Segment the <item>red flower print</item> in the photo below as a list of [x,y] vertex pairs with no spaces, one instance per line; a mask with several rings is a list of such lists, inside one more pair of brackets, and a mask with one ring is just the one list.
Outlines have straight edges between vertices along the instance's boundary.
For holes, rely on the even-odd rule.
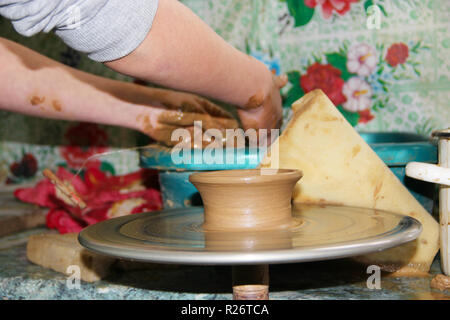
[[317,6],[321,6],[322,14],[325,19],[329,19],[332,15],[333,11],[336,11],[338,14],[343,15],[350,10],[351,3],[355,3],[360,0],[304,0],[304,2],[307,7],[314,8]]
[[371,114],[370,109],[366,109],[358,112],[360,116],[358,123],[367,123],[373,119],[375,118],[375,116]]
[[[143,212],[162,210],[162,197],[158,190],[146,187],[149,183],[147,179],[158,179],[156,172],[150,170],[142,169],[136,172],[119,176],[113,176],[105,173],[96,168],[87,168],[84,179],[71,173],[60,166],[56,174],[61,181],[69,181],[87,204],[86,208],[82,209],[70,205],[58,198],[54,185],[47,179],[43,179],[33,188],[20,188],[14,191],[15,197],[21,201],[50,208],[46,218],[47,226],[52,229],[56,229],[61,233],[78,232],[87,226],[111,218],[113,213],[119,216]],[[124,202],[126,205],[121,206]]]
[[25,202],[30,202],[38,205],[42,207],[57,208],[59,203],[54,203],[55,197],[55,192],[54,185],[48,179],[44,179],[39,182],[34,188],[19,188],[14,191],[14,196],[18,199]]
[[306,94],[307,93],[315,89],[321,89],[330,99],[336,106],[341,104],[346,101],[346,97],[342,92],[344,81],[341,77],[341,71],[329,64],[323,65],[316,62],[307,69],[307,73],[300,78],[300,85]]
[[146,202],[146,203],[134,208],[131,213],[132,214],[140,213],[145,212],[153,211],[157,211],[162,209],[162,207],[159,202],[154,203],[150,202]]
[[101,161],[97,159],[92,159],[85,163],[87,159],[96,154],[105,152],[108,150],[107,143],[108,138],[107,133],[95,124],[85,123],[80,123],[69,128],[65,134],[65,138],[69,141],[69,145],[61,148],[60,152],[62,157],[67,161],[68,166],[74,169],[78,169],[85,165],[88,167],[99,167]]
[[46,217],[46,223],[48,228],[53,229],[57,229],[61,234],[79,232],[85,227],[79,222],[75,220],[65,211],[61,209],[50,209]]
[[10,178],[9,181],[13,182],[18,180],[14,178],[28,178],[32,177],[36,174],[38,167],[38,163],[36,159],[32,154],[28,153],[26,153],[19,162],[15,162],[10,165],[10,171],[14,177]]
[[388,63],[390,66],[395,67],[400,64],[401,64],[405,63],[409,55],[409,49],[407,45],[403,43],[393,43],[389,48],[386,55],[385,59]]

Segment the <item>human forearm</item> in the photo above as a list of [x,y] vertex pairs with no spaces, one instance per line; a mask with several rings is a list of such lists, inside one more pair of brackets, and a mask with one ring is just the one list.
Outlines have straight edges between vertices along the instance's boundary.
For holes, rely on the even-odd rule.
[[[171,0],[161,0],[151,29],[147,37],[141,45],[130,54],[120,59],[105,63],[111,68],[124,73],[172,88],[196,93],[230,103],[245,109],[253,95],[260,102],[270,94],[272,85],[272,80],[270,72],[264,64],[234,48],[223,40],[210,28],[186,7],[177,1]],[[253,98],[253,107],[258,105]]]
[[30,115],[55,119],[72,120],[116,125],[138,130],[167,145],[172,145],[171,134],[173,130],[182,127],[187,129],[192,128],[194,121],[202,119],[205,130],[211,128],[225,129],[237,127],[237,121],[229,114],[216,105],[203,98],[192,94],[163,89],[151,88],[131,83],[123,82],[100,77],[71,68],[49,59],[16,43],[0,38],[0,74],[1,83],[0,90],[0,109],[8,110]]
[[[157,0],[142,0],[124,1],[118,0],[74,1],[81,15],[80,25],[76,28],[68,27],[67,15],[68,3],[61,3],[57,13],[55,7],[47,6],[45,0],[21,2],[18,6],[11,4],[1,8],[0,13],[13,20],[14,27],[25,36],[52,29],[71,47],[86,53],[92,59],[103,62],[114,70],[167,87],[209,97],[235,105],[240,108],[238,113],[244,128],[278,128],[281,118],[281,100],[279,89],[265,65],[259,61],[239,51],[228,44],[184,5],[175,0],[160,0],[155,14]],[[136,127],[129,115],[122,112],[125,105],[117,99],[117,88],[121,90],[127,85],[118,85],[110,81],[103,81],[60,65],[48,70],[28,70],[18,63],[0,71],[19,82],[21,91],[17,93],[18,88],[8,93],[20,95],[0,106],[24,113],[61,119],[75,118],[84,121],[91,121]],[[56,111],[52,106],[33,108],[24,104],[26,99],[23,90],[28,90],[37,84],[48,94],[56,92],[64,98],[64,112]],[[77,106],[80,97],[90,93],[94,96],[95,114],[82,105]],[[14,67],[21,71],[8,75]],[[109,105],[108,113],[104,115],[104,105]],[[93,92],[101,85],[104,92]],[[31,53],[25,53],[25,61],[31,57]],[[34,57],[38,64],[45,60]],[[46,103],[55,99],[47,97]],[[69,85],[73,90],[65,90]],[[53,17],[48,21],[47,16]]]
[[158,108],[152,108],[152,97],[145,92],[147,88],[132,84],[112,80],[88,74],[60,64],[13,42],[0,38],[0,78],[2,82],[0,89],[0,109],[8,110],[25,114],[56,119],[84,121],[123,126],[135,129],[141,129],[135,118],[143,112],[149,115],[153,120],[152,114],[157,112]]

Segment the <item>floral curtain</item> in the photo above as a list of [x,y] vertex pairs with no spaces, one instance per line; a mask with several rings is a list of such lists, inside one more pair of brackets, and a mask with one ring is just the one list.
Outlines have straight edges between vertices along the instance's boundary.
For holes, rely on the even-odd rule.
[[[450,126],[450,1],[443,0],[209,0],[182,0],[219,34],[237,48],[261,60],[276,74],[287,73],[290,82],[283,90],[285,117],[290,117],[290,104],[312,89],[320,88],[326,93],[349,122],[359,131],[400,131],[415,132],[427,135],[434,129]],[[16,183],[29,181],[46,166],[62,165],[75,170],[88,157],[97,152],[138,144],[142,136],[130,130],[94,125],[43,120],[0,111],[0,183]],[[8,21],[0,18],[0,36],[14,40],[64,63],[89,72],[126,81],[134,80],[118,74],[68,48],[52,34],[41,34],[32,38],[24,38],[16,34]],[[137,153],[129,152],[94,161],[92,165],[114,173],[125,173],[137,169]]]

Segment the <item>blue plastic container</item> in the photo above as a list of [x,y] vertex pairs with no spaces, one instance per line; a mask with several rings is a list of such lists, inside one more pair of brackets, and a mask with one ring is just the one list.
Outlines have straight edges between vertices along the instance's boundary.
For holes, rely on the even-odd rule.
[[[190,155],[192,160],[185,163],[178,163],[174,162],[171,154],[170,149],[157,146],[152,146],[142,150],[140,154],[140,166],[144,168],[150,168],[159,170],[159,178],[163,200],[164,208],[177,208],[201,205],[201,198],[197,190],[189,181],[190,174],[199,171],[228,170],[237,169],[253,169],[258,165],[264,154],[259,154],[256,150],[244,149],[238,149],[233,152],[233,165],[229,165],[230,161],[225,161],[226,153],[221,156],[222,161],[217,161],[218,163],[207,164],[202,160],[209,157],[203,156],[202,150],[198,150],[192,151]],[[184,156],[181,153],[180,158]],[[194,161],[199,158],[199,161]]]
[[[255,168],[263,155],[254,150],[244,149],[236,151],[234,164],[206,164],[201,161],[191,161],[186,164],[182,163],[178,164],[174,163],[169,149],[155,146],[142,150],[140,156],[140,167],[158,169],[160,173],[160,183],[165,208],[172,208],[187,207],[195,205],[201,205],[201,199],[196,189],[188,180],[190,174],[197,171],[216,170],[247,169]],[[405,176],[405,167],[408,162],[415,161],[431,163],[437,163],[438,159],[437,152],[437,146],[425,136],[409,133],[360,133],[363,138],[424,207],[430,212],[432,212],[436,189],[435,185],[416,180]],[[197,154],[191,153],[192,160],[196,155],[199,160],[203,156],[197,150]]]

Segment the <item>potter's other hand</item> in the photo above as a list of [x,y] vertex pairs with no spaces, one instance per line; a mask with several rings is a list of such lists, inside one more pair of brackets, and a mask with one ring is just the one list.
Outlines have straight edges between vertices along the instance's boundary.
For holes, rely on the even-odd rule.
[[178,143],[178,139],[172,139],[172,134],[174,130],[181,128],[186,129],[193,138],[194,126],[195,122],[199,120],[201,127],[201,133],[209,129],[219,129],[224,135],[226,129],[233,129],[238,128],[238,122],[226,111],[219,106],[202,97],[192,94],[170,90],[149,88],[147,89],[150,94],[148,98],[151,106],[145,111],[137,116],[137,121],[139,126],[139,130],[159,142],[172,146]]
[[238,114],[242,123],[244,130],[251,128],[258,129],[279,129],[282,123],[282,101],[280,93],[280,89],[284,87],[287,82],[287,78],[285,75],[279,76],[272,75],[271,87],[268,94],[265,98],[261,94],[257,94],[251,97],[245,108],[238,111]]
[[128,82],[124,82],[100,77],[69,67],[50,59],[14,42],[0,38],[0,79],[9,79],[0,86],[0,109],[16,112],[38,117],[105,124],[125,127],[143,132],[158,141],[170,143],[172,130],[179,128],[192,128],[195,120],[202,120],[203,130],[214,128],[238,128],[238,121],[215,104],[199,96],[187,93],[148,87]]
[[[240,115],[244,128],[277,128],[281,122],[281,101],[279,89],[282,85],[271,73],[262,62],[236,49],[219,36],[216,32],[179,1],[173,0],[108,0],[82,0],[60,1],[38,0],[29,1],[0,0],[0,15],[12,20],[14,26],[22,35],[30,36],[41,31],[47,32],[53,30],[71,47],[86,54],[92,59],[102,63],[118,72],[165,87],[180,91],[189,92],[240,107]],[[10,89],[0,85],[0,94],[0,107],[37,116],[99,122],[136,128],[136,116],[146,104],[145,99],[142,106],[131,101],[139,97],[140,93],[134,94],[135,89],[85,75],[79,76],[78,70],[69,70],[70,74],[75,76],[70,87],[64,76],[67,68],[32,54],[29,50],[17,49],[28,64],[23,65],[20,60],[11,60],[9,55],[1,56],[4,51],[0,46],[0,59],[1,64],[0,75],[6,75],[9,80],[13,73],[19,85],[11,82]],[[41,106],[45,111],[20,101],[20,96],[29,96],[32,92],[37,92],[36,84],[40,84],[38,100],[46,95],[46,104],[55,92],[66,97],[58,99],[64,104],[63,112],[56,111],[50,106]],[[77,23],[67,20],[68,12],[74,8],[79,9]],[[107,103],[95,103],[88,91],[94,94],[97,102],[111,100],[116,103],[114,107]],[[20,75],[15,68],[19,65],[29,73]],[[11,104],[11,90],[15,91],[17,102]],[[76,108],[77,104],[67,99],[73,96],[83,108]],[[95,83],[94,88],[85,87],[82,82]],[[92,101],[87,105],[80,97],[90,97]],[[57,66],[57,68],[43,68],[43,63]],[[44,76],[49,76],[50,80],[43,86]],[[33,65],[29,63],[30,56],[35,56]],[[27,89],[19,95],[18,87]],[[117,88],[123,92],[119,98]],[[56,72],[59,79],[48,70]],[[30,81],[24,87],[24,80]],[[60,90],[48,90],[56,87]]]

